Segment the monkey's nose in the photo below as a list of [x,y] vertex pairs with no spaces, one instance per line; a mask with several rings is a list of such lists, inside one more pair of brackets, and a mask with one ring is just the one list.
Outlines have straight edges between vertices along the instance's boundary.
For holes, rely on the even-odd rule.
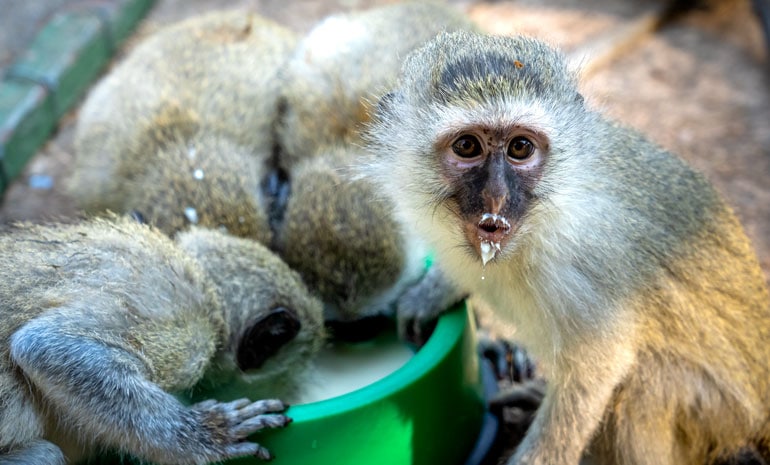
[[293,312],[283,307],[277,307],[268,315],[255,322],[253,326],[245,332],[237,351],[237,362],[240,369],[244,371],[261,367],[269,358],[277,353],[282,347],[295,338],[301,328],[301,323]]

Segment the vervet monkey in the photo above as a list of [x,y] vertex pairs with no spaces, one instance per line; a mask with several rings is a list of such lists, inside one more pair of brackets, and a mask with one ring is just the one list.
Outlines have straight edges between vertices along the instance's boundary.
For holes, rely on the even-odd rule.
[[[290,420],[282,412],[286,405],[273,397],[291,398],[308,381],[302,377],[324,338],[321,304],[308,291],[297,274],[260,243],[196,227],[179,234],[176,243],[157,230],[128,219],[111,218],[71,225],[21,225],[4,229],[0,235],[3,265],[0,269],[0,464],[63,464],[73,460],[105,447],[161,464],[204,464],[242,456],[270,459],[270,451],[246,438],[261,429],[284,427]],[[187,391],[200,382],[224,382],[237,375],[253,386],[253,395],[267,400],[206,401],[184,406],[172,393]]]
[[337,335],[343,338],[366,338],[365,326],[347,324],[371,318],[372,330],[377,331],[377,317],[398,317],[401,335],[420,344],[430,334],[420,334],[421,325],[431,321],[463,296],[443,279],[439,270],[426,268],[429,252],[423,243],[403,234],[388,200],[376,195],[372,181],[354,176],[355,167],[365,155],[362,149],[343,144],[324,151],[316,156],[302,160],[290,171],[293,187],[287,202],[283,221],[276,233],[276,250],[289,266],[298,271],[310,288],[316,291],[324,303],[326,319],[338,332],[360,332],[359,334]]
[[232,234],[268,243],[271,239],[268,216],[269,202],[262,190],[262,184],[270,169],[274,152],[274,129],[280,83],[278,73],[295,46],[296,38],[292,32],[275,23],[243,11],[211,13],[183,21],[165,28],[145,39],[91,91],[79,114],[75,137],[75,164],[69,188],[78,204],[89,212],[115,211],[120,212],[138,211],[150,223],[170,234],[193,225],[225,229]]
[[499,315],[517,325],[517,336],[538,360],[548,382],[545,398],[526,437],[508,463],[535,465],[577,464],[583,455],[597,463],[700,465],[739,456],[743,451],[755,449],[767,457],[770,434],[770,298],[756,257],[734,213],[706,179],[677,158],[635,132],[610,121],[587,106],[561,53],[537,40],[524,37],[497,37],[460,32],[443,34],[407,58],[398,84],[381,100],[369,134],[373,159],[367,171],[392,200],[405,228],[432,244],[438,262],[456,283],[489,302]]

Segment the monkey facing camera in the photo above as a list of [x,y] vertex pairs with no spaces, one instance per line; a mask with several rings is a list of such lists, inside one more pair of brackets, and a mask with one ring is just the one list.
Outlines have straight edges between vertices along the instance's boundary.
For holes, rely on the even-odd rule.
[[[129,219],[110,218],[74,225],[17,225],[3,230],[0,239],[4,265],[0,270],[0,394],[0,464],[63,464],[90,457],[103,447],[160,464],[203,464],[244,456],[270,459],[271,453],[255,441],[254,433],[287,425],[286,404],[274,398],[293,399],[307,383],[308,369],[324,340],[321,304],[308,291],[297,274],[258,242],[198,228],[180,233],[175,242],[154,229]],[[237,378],[249,386],[248,398],[223,402],[209,399],[187,406],[172,394],[217,386]]]
[[513,465],[578,464],[583,456],[598,464],[696,465],[733,462],[751,452],[770,458],[770,299],[758,260],[734,213],[706,179],[673,155],[590,109],[578,91],[577,83],[562,54],[539,41],[524,37],[499,37],[460,32],[441,35],[406,58],[399,82],[380,102],[368,135],[372,159],[366,172],[390,199],[411,233],[429,242],[438,264],[459,285],[488,302],[499,317],[515,323],[517,336],[543,367],[548,388],[530,429],[508,464]]

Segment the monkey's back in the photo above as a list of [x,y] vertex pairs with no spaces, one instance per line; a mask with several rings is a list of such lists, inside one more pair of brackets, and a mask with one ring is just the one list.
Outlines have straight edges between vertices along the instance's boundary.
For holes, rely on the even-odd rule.
[[192,120],[196,127],[188,136],[194,142],[197,133],[218,135],[250,149],[263,163],[271,154],[273,120],[276,110],[279,81],[276,75],[296,42],[291,32],[279,25],[246,12],[234,11],[208,14],[175,24],[147,38],[121,63],[95,86],[81,110],[75,137],[76,157],[72,190],[79,202],[87,208],[99,210],[119,205],[125,189],[121,184],[123,178],[152,165],[156,151],[166,143],[162,129],[171,134],[179,124],[183,133]]
[[[188,384],[194,380],[184,378],[191,374],[178,372],[188,362],[179,349],[168,350],[174,339],[164,339],[161,335],[173,331],[201,331],[205,333],[223,333],[225,324],[215,297],[211,293],[198,266],[161,233],[127,219],[110,220],[106,219],[74,225],[19,225],[10,227],[0,235],[0,247],[4,264],[0,272],[0,339],[2,343],[0,364],[8,364],[8,345],[11,335],[29,320],[55,312],[69,332],[119,346],[144,358],[151,370],[150,378],[167,388]],[[212,346],[201,350],[204,358],[213,354],[215,339],[206,336],[199,342],[204,346]]]
[[421,264],[424,257],[409,257],[400,228],[386,201],[377,199],[372,185],[365,179],[353,179],[352,172],[363,153],[356,149],[339,147],[323,151],[316,157],[303,160],[294,167],[291,173],[293,181],[292,193],[288,200],[284,220],[277,233],[279,253],[289,265],[300,273],[309,286],[317,290],[327,305],[327,316],[346,320],[377,313],[384,313],[406,283],[417,279],[423,271],[419,264],[415,269],[414,262]]
[[[611,132],[616,138],[599,158],[597,167],[617,182],[597,187],[614,198],[614,212],[605,212],[624,233],[626,247],[630,249],[620,260],[638,275],[628,282],[630,304],[637,315],[637,336],[640,340],[637,367],[619,391],[612,416],[616,433],[631,442],[635,436],[634,421],[647,408],[647,415],[660,414],[660,421],[668,421],[685,434],[696,459],[682,463],[704,463],[725,450],[734,450],[753,441],[767,447],[770,436],[770,303],[764,276],[752,247],[735,214],[711,184],[677,157],[647,142],[631,131],[616,127]],[[604,266],[614,270],[614,265],[608,262]],[[663,402],[674,402],[663,409]]]

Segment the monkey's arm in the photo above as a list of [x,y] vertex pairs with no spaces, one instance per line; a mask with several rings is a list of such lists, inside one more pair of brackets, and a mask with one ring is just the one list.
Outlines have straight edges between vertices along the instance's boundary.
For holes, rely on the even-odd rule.
[[72,321],[72,313],[60,308],[32,320],[12,335],[10,343],[11,357],[31,383],[36,386],[64,423],[79,430],[83,437],[154,462],[169,464],[193,463],[200,464],[248,455],[269,459],[270,453],[258,444],[244,441],[247,436],[262,429],[285,426],[290,420],[283,415],[270,413],[282,411],[285,407],[279,400],[264,400],[252,403],[245,399],[223,404],[212,400],[187,407],[148,379],[149,369],[139,356],[119,344],[112,344],[110,336],[91,332],[85,335],[78,328],[78,321]]
[[407,290],[397,301],[396,313],[398,325],[398,331],[401,338],[420,345],[425,343],[435,327],[438,317],[456,303],[467,297],[468,293],[464,291],[449,281],[440,267],[435,265],[430,267],[423,277],[414,285]]

